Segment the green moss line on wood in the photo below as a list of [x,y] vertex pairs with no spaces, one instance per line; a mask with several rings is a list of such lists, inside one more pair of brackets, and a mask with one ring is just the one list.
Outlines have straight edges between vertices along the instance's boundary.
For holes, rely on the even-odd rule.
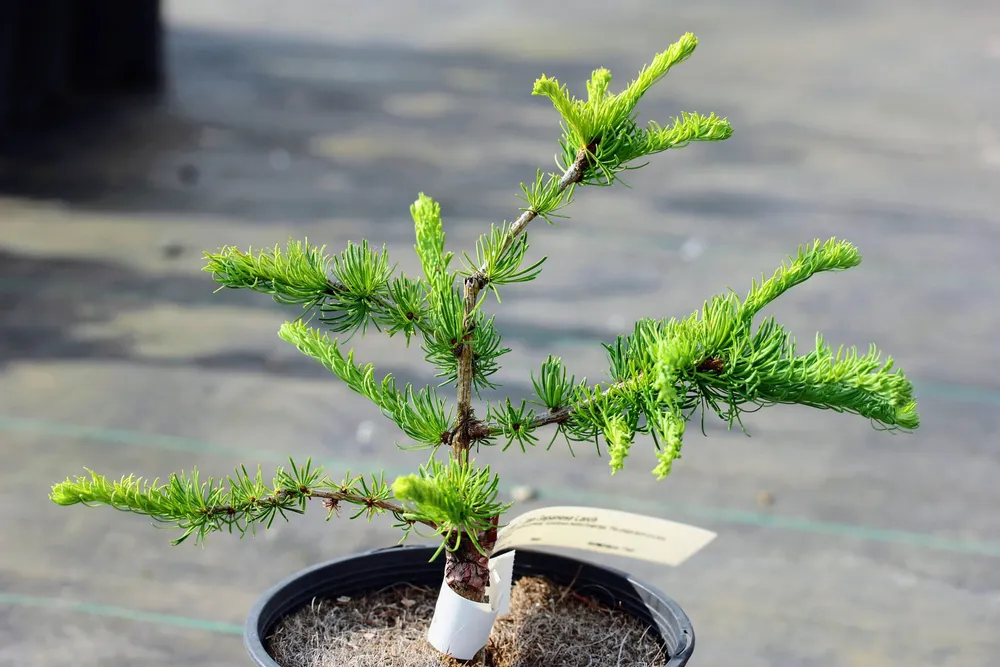
[[[540,497],[555,502],[579,502],[635,511],[645,508],[663,515],[682,515],[726,524],[747,525],[798,532],[832,535],[848,538],[964,554],[1000,558],[1000,543],[984,541],[953,539],[924,533],[812,520],[805,518],[685,504],[677,504],[589,491],[585,495],[568,488],[548,487]],[[176,451],[194,452],[222,456],[253,457],[261,462],[280,464],[286,463],[286,455],[277,452],[264,450],[249,451],[244,448],[200,441],[182,437],[128,430],[91,427],[37,419],[18,418],[0,415],[0,431],[17,432],[84,440],[102,444],[115,444]],[[320,462],[333,469],[361,469],[365,465],[359,461],[332,460]],[[407,474],[410,470],[386,468],[386,476]]]
[[54,611],[65,611],[88,615],[142,622],[156,625],[210,632],[219,634],[243,636],[243,627],[239,625],[162,613],[132,609],[110,605],[98,604],[59,598],[0,593],[0,606],[27,607],[41,608]]

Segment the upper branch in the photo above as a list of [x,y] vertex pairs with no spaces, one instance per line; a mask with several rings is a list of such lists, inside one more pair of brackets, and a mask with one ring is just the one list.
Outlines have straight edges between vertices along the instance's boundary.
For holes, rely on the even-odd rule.
[[[547,182],[539,175],[533,188],[522,185],[528,206],[506,230],[503,238],[489,241],[487,255],[497,261],[513,249],[516,241],[535,217],[550,215],[565,203],[563,193],[577,185],[611,185],[616,179],[616,175],[636,159],[695,141],[715,141],[727,139],[733,132],[727,119],[693,113],[684,113],[666,128],[654,123],[642,128],[635,121],[635,107],[648,89],[675,65],[687,59],[698,45],[693,34],[684,34],[681,39],[656,57],[623,92],[613,95],[607,91],[612,75],[605,69],[596,70],[587,85],[589,98],[583,100],[572,97],[564,86],[544,75],[536,81],[532,94],[548,97],[563,118],[563,129],[561,163],[565,171],[558,180],[552,174]],[[473,441],[471,430],[475,425],[471,404],[475,369],[472,346],[474,320],[473,314],[479,303],[479,294],[498,273],[498,268],[484,261],[465,278],[463,292],[465,313],[463,336],[458,365],[458,420],[452,444],[452,455],[460,461],[468,461],[468,450]],[[516,272],[515,262],[504,268]],[[525,273],[531,276],[537,265]],[[515,253],[519,261],[524,252]]]
[[212,273],[215,281],[228,288],[250,290],[271,295],[278,303],[298,305],[306,311],[319,310],[319,320],[338,333],[366,331],[368,326],[386,327],[390,336],[402,331],[408,339],[416,332],[427,335],[425,298],[426,285],[402,276],[392,277],[393,270],[384,247],[379,252],[364,241],[359,245],[349,243],[343,252],[333,258],[324,254],[325,247],[318,247],[303,241],[291,240],[286,247],[244,252],[234,247],[225,247],[216,253],[207,253],[205,271]]

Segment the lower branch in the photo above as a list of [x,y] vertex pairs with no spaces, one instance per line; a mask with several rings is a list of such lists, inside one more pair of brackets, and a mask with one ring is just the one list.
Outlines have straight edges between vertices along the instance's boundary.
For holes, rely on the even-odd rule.
[[252,478],[242,465],[228,481],[228,486],[210,479],[207,483],[201,482],[198,472],[172,474],[166,484],[129,476],[115,481],[89,470],[89,477],[79,476],[54,485],[49,498],[57,504],[66,506],[75,504],[104,505],[147,516],[160,523],[177,525],[185,533],[173,543],[181,543],[193,535],[199,543],[209,533],[224,530],[235,530],[243,534],[259,525],[270,526],[276,516],[285,517],[287,513],[303,513],[308,498],[320,498],[332,514],[343,502],[357,509],[353,517],[390,513],[406,528],[419,523],[438,529],[433,517],[413,518],[407,508],[393,500],[389,486],[376,477],[367,482],[360,477],[348,477],[338,485],[308,463],[301,467],[291,461],[291,470],[279,468],[271,485],[265,484],[259,471]]

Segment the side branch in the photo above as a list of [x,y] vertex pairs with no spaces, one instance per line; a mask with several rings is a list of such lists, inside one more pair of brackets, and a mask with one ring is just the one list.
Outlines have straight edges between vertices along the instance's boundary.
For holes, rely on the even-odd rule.
[[[594,403],[596,399],[593,395],[575,403],[551,410],[547,415],[538,416],[524,424],[522,428],[530,430],[549,425],[566,423],[577,412],[583,410]],[[470,430],[475,440],[481,440],[503,434],[505,429],[500,425],[482,422],[478,422]],[[629,380],[616,382],[604,388],[605,397],[628,387],[634,387],[643,380],[644,374],[640,372],[635,378]],[[596,385],[593,389],[601,389],[600,385]]]
[[553,424],[559,424],[564,423],[569,420],[573,413],[580,406],[567,406],[552,412],[547,415],[535,418],[531,423],[531,428],[535,428]]

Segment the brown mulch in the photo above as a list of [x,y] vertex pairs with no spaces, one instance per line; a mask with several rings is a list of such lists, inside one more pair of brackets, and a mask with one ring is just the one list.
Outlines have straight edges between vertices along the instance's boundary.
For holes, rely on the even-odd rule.
[[[521,578],[512,589],[511,614],[498,618],[480,663],[490,667],[660,667],[668,660],[653,631],[629,615],[606,608],[571,589],[537,577]],[[273,658],[283,667],[453,667],[464,664],[441,654],[427,642],[426,636],[437,598],[437,589],[408,587],[390,589],[354,599],[318,600],[280,623],[268,641]]]

